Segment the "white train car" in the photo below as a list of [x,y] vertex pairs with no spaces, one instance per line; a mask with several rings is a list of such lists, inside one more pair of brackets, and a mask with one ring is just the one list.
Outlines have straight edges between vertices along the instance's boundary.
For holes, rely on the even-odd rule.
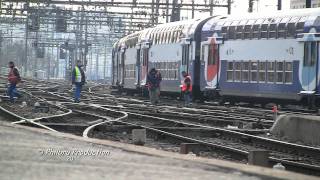
[[214,27],[214,33],[213,37],[217,39],[223,39],[223,43],[218,45],[219,49],[220,69],[219,81],[220,95],[224,97],[230,97],[229,100],[237,98],[248,101],[251,98],[254,102],[258,97],[260,100],[267,99],[275,99],[299,101],[303,98],[303,95],[316,94],[319,83],[318,74],[319,64],[319,38],[311,38],[307,40],[302,39],[305,33],[314,33],[309,35],[315,37],[320,31],[320,9],[310,9],[308,10],[295,10],[270,14],[250,14],[246,16],[233,16],[217,21]]

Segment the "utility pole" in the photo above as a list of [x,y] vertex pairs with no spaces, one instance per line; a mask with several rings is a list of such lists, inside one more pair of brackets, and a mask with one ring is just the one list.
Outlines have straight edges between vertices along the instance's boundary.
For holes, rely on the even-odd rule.
[[56,78],[59,78],[59,75],[60,71],[59,73],[60,63],[60,59],[59,55],[60,55],[59,49],[60,49],[58,45],[56,49],[57,49],[57,53],[56,51],[57,55],[57,59],[56,68]]
[[213,0],[210,0],[210,16],[214,15],[213,14]]
[[99,50],[97,46],[96,48],[96,52],[95,50],[96,54],[96,73],[95,71],[96,75],[96,81],[98,81],[99,77]]
[[[2,60],[2,43],[3,39],[2,34],[2,30],[0,30],[0,62],[4,62]],[[1,0],[0,0],[0,4],[1,2]],[[1,4],[0,7],[1,9]],[[1,11],[0,10],[0,12],[1,12]]]
[[282,8],[282,0],[278,0],[277,10],[281,10]]
[[25,32],[25,57],[23,65],[24,63],[24,76],[27,76],[27,72],[28,58],[28,16],[29,12],[28,14],[29,6],[29,1],[27,1],[26,4],[26,17]]
[[306,8],[311,8],[311,0],[306,0]]
[[166,23],[170,22],[169,21],[169,0],[166,0]]
[[152,28],[154,25],[154,21],[155,23],[154,18],[154,0],[152,0],[151,9],[151,22]]
[[83,57],[84,61],[84,70],[86,70],[87,66],[87,61],[88,63],[87,59],[88,49],[88,45],[87,41],[88,37],[88,17],[86,17],[85,33],[85,44],[84,59]]
[[160,0],[156,0],[156,16],[155,23],[158,24],[159,16],[159,12]]
[[251,13],[253,12],[253,0],[249,0],[249,5],[248,12]]
[[228,0],[228,4],[227,2],[228,8],[228,13],[230,16],[231,12],[231,0]]
[[104,51],[105,49],[104,56],[104,60],[103,73],[104,75],[103,74],[104,80],[104,84],[106,84],[106,69],[107,55],[107,47],[105,43],[104,46]]
[[[192,20],[194,17],[194,0],[192,0]],[[211,16],[211,11],[210,14]]]

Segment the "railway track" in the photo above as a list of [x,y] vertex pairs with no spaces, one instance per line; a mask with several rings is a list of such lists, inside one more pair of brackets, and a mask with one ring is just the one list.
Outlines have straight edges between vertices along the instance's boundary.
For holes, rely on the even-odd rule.
[[[229,155],[228,159],[233,159],[237,161],[245,162],[250,151],[258,149],[270,151],[270,159],[269,157],[270,166],[280,162],[289,170],[316,175],[320,175],[320,149],[317,148],[279,141],[261,137],[219,128],[208,127],[191,124],[175,120],[160,118],[145,115],[130,113],[129,111],[128,115],[128,119],[111,124],[109,122],[107,127],[100,127],[103,131],[96,130],[96,133],[100,134],[104,137],[110,137],[114,139],[116,135],[112,135],[106,130],[111,128],[111,134],[116,130],[112,125],[118,126],[126,131],[121,131],[115,134],[120,134],[119,141],[128,141],[128,127],[130,131],[134,128],[143,128],[151,132],[150,138],[154,137],[151,144],[156,144],[156,141],[166,136],[170,139],[176,139],[177,141],[172,142],[171,149],[177,149],[181,143],[196,143],[198,147],[198,151],[204,151],[208,156],[208,149],[225,153]],[[94,137],[99,138],[99,135],[91,135]],[[167,146],[170,141],[166,140]],[[88,111],[87,113],[92,113],[92,111]],[[159,144],[163,144],[162,140]]]
[[[104,138],[126,142],[131,142],[130,132],[134,129],[146,129],[148,138],[147,146],[159,148],[171,151],[178,152],[180,148],[180,143],[194,143],[197,148],[195,153],[200,156],[227,159],[246,163],[248,154],[252,150],[261,149],[270,151],[270,165],[280,162],[289,170],[316,175],[320,175],[320,149],[312,147],[284,142],[255,135],[261,133],[266,133],[262,130],[250,130],[246,129],[238,130],[229,130],[221,127],[228,125],[239,125],[239,123],[263,123],[263,128],[268,128],[272,122],[272,112],[261,109],[254,113],[253,108],[209,106],[207,105],[199,105],[199,108],[183,108],[167,104],[163,106],[155,107],[150,106],[142,99],[124,97],[120,98],[112,95],[95,93],[89,87],[88,92],[83,92],[83,100],[86,104],[82,104],[62,103],[68,101],[72,101],[72,93],[68,89],[58,92],[47,92],[53,90],[29,88],[33,96],[38,96],[41,101],[56,101],[60,103],[67,109],[71,109],[72,113],[63,116],[55,117],[44,117],[31,120],[33,126],[41,126],[53,130],[81,135],[94,138]],[[13,121],[28,125],[29,120],[19,117]]]

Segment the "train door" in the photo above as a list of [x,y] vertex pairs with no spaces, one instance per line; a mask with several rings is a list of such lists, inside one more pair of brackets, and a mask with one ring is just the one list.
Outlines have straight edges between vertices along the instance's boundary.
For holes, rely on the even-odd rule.
[[208,41],[204,43],[203,43],[201,51],[202,61],[206,62],[205,63],[205,73],[206,87],[205,87],[207,90],[214,89],[218,88],[218,84],[219,76],[218,78],[219,72],[219,66],[220,62],[219,53],[219,43],[220,45],[222,41],[220,39],[213,37],[215,38],[208,38]]
[[150,46],[149,42],[143,42],[141,48],[141,58],[142,62],[140,68],[141,66],[141,86],[144,86],[146,83],[148,71],[149,57],[149,50]]
[[112,68],[111,66],[112,70],[111,73],[112,71],[112,85],[115,85],[116,83],[116,61],[115,63],[116,59],[116,54],[114,50],[113,48],[112,53]]
[[317,70],[318,62],[319,46],[319,42],[315,41],[305,41],[304,44],[304,54],[302,68],[302,76],[301,80],[302,84],[302,88],[309,94],[311,94],[315,93],[317,85]]
[[115,72],[115,79],[116,85],[119,85],[119,71],[120,67],[119,56],[119,50],[117,49],[116,53],[115,57],[116,55],[115,60],[115,64],[116,62],[115,67],[116,65]]
[[120,53],[119,72],[119,83],[121,86],[124,85],[125,68],[125,47],[121,47]]
[[190,48],[191,41],[190,38],[184,38],[181,40],[182,50],[182,57],[180,67],[180,73],[181,79],[183,79],[181,75],[181,72],[184,71],[188,73],[189,73],[189,70]]
[[141,61],[140,63],[141,59],[141,46],[142,45],[138,44],[135,46],[137,47],[136,56],[136,64],[135,73],[136,71],[135,84],[138,88],[139,87],[141,83],[140,82],[140,71]]

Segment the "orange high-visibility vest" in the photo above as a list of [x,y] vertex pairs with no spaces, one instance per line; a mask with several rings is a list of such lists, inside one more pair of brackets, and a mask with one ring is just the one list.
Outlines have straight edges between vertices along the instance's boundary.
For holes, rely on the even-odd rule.
[[190,84],[189,91],[192,92],[192,86],[191,77],[190,76],[186,76],[183,81],[182,83],[182,87],[181,88],[182,92],[188,91],[187,90],[187,83],[186,85],[185,81],[188,77],[190,80]]

